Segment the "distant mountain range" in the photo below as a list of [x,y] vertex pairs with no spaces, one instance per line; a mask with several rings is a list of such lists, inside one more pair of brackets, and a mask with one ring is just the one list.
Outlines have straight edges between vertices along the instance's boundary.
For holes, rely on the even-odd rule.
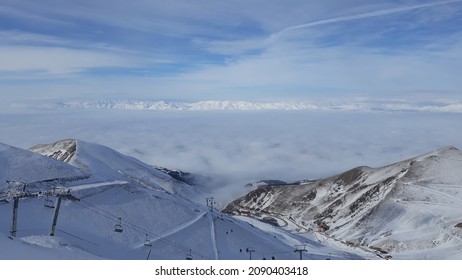
[[354,111],[413,111],[436,112],[445,112],[462,113],[462,102],[442,103],[428,103],[392,102],[339,102],[321,103],[299,102],[258,102],[236,101],[210,101],[188,102],[151,101],[141,100],[127,100],[107,99],[109,100],[71,101],[62,101],[44,105],[49,108],[69,108],[92,109],[114,109],[137,110],[151,110],[160,111],[164,110],[191,111],[231,110],[246,111],[279,110],[331,110]]

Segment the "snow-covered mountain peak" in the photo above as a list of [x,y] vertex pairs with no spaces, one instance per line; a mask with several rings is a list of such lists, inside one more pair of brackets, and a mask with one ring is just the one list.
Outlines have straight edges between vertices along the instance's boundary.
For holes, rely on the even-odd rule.
[[32,147],[30,150],[44,155],[65,161],[74,166],[91,175],[92,182],[115,181],[113,180],[131,182],[148,188],[161,189],[173,194],[195,201],[203,201],[205,197],[204,189],[207,182],[204,178],[191,174],[177,170],[175,171],[159,167],[155,167],[130,156],[125,155],[113,149],[103,145],[84,141],[76,139],[68,139],[49,144],[43,144]]
[[462,157],[462,151],[457,148],[453,146],[448,146],[436,150],[436,153],[441,156],[451,156]]
[[375,100],[365,101],[346,101],[322,103],[316,102],[261,102],[214,100],[191,102],[137,100],[108,99],[106,100],[71,100],[59,101],[52,104],[47,104],[45,108],[52,108],[67,109],[71,108],[78,109],[117,109],[125,110],[184,111],[218,111],[227,110],[238,111],[291,110],[309,110],[362,111],[411,111],[434,112],[447,112],[458,113],[462,112],[462,103],[458,102],[454,103],[425,103],[420,102],[414,103],[404,103],[401,101],[379,101]]
[[412,159],[418,161],[425,160],[429,158],[434,158],[439,157],[441,158],[446,157],[453,156],[457,158],[462,156],[462,151],[461,151],[457,148],[453,146],[446,146],[434,150],[414,158]]
[[[66,193],[71,193],[77,199],[65,200],[61,203],[48,204],[56,193],[38,193],[13,204],[8,193],[0,201],[0,213],[5,213],[13,207],[19,207],[18,226],[10,238],[6,237],[12,216],[0,215],[0,249],[0,259],[39,259],[84,258],[97,259],[101,258],[116,259],[183,259],[187,256],[196,259],[249,259],[246,248],[253,248],[253,258],[299,259],[293,250],[294,246],[301,243],[306,244],[310,251],[304,258],[317,259],[335,258],[340,259],[358,259],[365,255],[346,251],[333,244],[321,244],[315,241],[315,236],[298,236],[276,228],[267,228],[263,231],[245,221],[239,220],[184,198],[193,198],[194,186],[186,184],[151,166],[104,146],[83,141],[70,139],[34,148],[52,157],[61,152],[57,158],[68,159],[67,163],[0,143],[0,173],[3,178],[10,173],[19,174],[25,177],[34,177],[36,171],[47,178],[49,173],[67,176],[69,171],[81,172],[77,167],[87,172],[89,176],[68,183]],[[49,236],[51,216],[59,214],[54,236]],[[178,171],[170,171],[180,178],[188,177]],[[62,156],[70,151],[75,150],[73,156]],[[169,186],[172,191],[166,193]]]
[[2,143],[0,143],[0,170],[0,189],[3,188],[6,181],[20,181],[26,183],[36,181],[60,178],[64,178],[79,177],[84,175],[84,173],[78,169],[65,163],[25,150]]
[[289,229],[300,231],[306,230],[318,232],[356,246],[388,253],[401,257],[412,251],[416,254],[425,254],[430,250],[439,250],[444,247],[454,255],[462,246],[462,232],[457,225],[462,221],[462,152],[454,147],[445,147],[420,156],[377,168],[358,167],[332,177],[303,184],[290,184],[282,186],[267,186],[255,190],[228,205],[223,211],[239,215],[243,213],[266,220],[274,220]]
[[61,140],[51,144],[39,144],[29,148],[30,151],[44,155],[61,161],[68,162],[71,160],[75,153],[77,146],[77,139],[66,139],[65,140]]

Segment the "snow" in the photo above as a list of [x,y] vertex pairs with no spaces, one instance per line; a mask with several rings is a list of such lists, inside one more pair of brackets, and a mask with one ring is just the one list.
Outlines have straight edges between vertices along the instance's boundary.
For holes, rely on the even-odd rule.
[[[194,259],[249,259],[248,249],[254,250],[253,259],[298,259],[298,254],[294,253],[294,246],[303,245],[309,250],[302,256],[306,259],[353,259],[376,258],[376,248],[385,251],[395,259],[461,259],[462,231],[455,225],[461,222],[462,186],[462,152],[452,147],[443,148],[424,155],[379,168],[362,167],[326,179],[294,185],[280,185],[275,187],[265,184],[255,184],[255,201],[247,201],[244,207],[267,211],[255,217],[233,217],[195,202],[190,194],[197,194],[198,190],[145,163],[104,146],[77,140],[40,146],[40,152],[47,155],[66,154],[66,147],[76,145],[75,153],[70,157],[65,157],[66,163],[6,145],[0,145],[0,162],[3,167],[2,179],[16,178],[35,180],[75,176],[80,179],[66,182],[66,187],[81,200],[62,200],[55,236],[51,237],[49,233],[54,210],[44,206],[44,196],[20,199],[17,237],[10,240],[7,236],[11,226],[12,203],[0,203],[0,259],[145,259],[149,255],[149,259],[183,259],[190,253]],[[325,233],[317,232],[316,224],[311,219],[316,212],[329,214],[322,218],[333,227]],[[368,188],[379,190],[352,211],[351,206],[368,194]],[[262,222],[266,216],[273,218],[280,224],[276,227]],[[35,192],[52,186],[35,183]],[[113,231],[120,218],[123,233]],[[146,239],[152,242],[152,247],[143,246]],[[316,195],[308,202],[314,189]],[[275,205],[284,209],[281,213]]]
[[[153,243],[150,259],[183,259],[190,250],[195,259],[248,259],[248,254],[239,250],[251,247],[256,250],[255,257],[261,258],[274,256],[278,259],[297,259],[297,255],[293,253],[293,245],[284,243],[287,239],[281,231],[276,237],[219,212],[207,212],[207,207],[191,204],[187,208],[184,203],[165,193],[160,194],[153,190],[137,191],[134,187],[118,186],[94,194],[76,202],[65,201],[61,209],[55,238],[46,236],[53,211],[44,207],[40,200],[29,200],[21,201],[19,218],[18,237],[13,240],[3,237],[2,242],[15,245],[9,245],[0,253],[0,257],[6,259],[18,259],[16,252],[10,254],[8,249],[15,250],[23,243],[32,244],[35,251],[40,252],[39,248],[44,252],[43,256],[27,255],[33,259],[37,258],[58,259],[64,258],[115,259],[142,259],[147,257],[148,247],[143,246],[146,232]],[[122,217],[123,233],[117,233],[112,230],[118,216]],[[6,233],[9,215],[3,215],[0,219],[0,230]],[[313,258],[326,258],[327,249],[317,252]],[[10,205],[2,205],[0,211],[5,214]],[[62,256],[62,251],[71,251],[66,255]],[[362,258],[357,255],[349,255],[349,257]],[[313,243],[313,252],[317,245]],[[146,194],[152,192],[151,196]]]
[[0,166],[3,166],[0,169],[0,190],[6,187],[6,181],[18,181],[26,183],[57,178],[67,178],[83,176],[85,174],[78,169],[62,162],[21,149],[0,143]]
[[181,196],[197,201],[202,201],[205,196],[197,186],[192,186],[181,181],[176,180],[166,173],[135,158],[124,155],[108,147],[101,145],[78,140],[65,140],[50,144],[43,144],[30,148],[30,150],[44,155],[51,156],[65,154],[71,154],[68,149],[75,149],[75,153],[61,160],[66,160],[72,165],[92,175],[90,180],[86,180],[90,183],[98,183],[107,184],[108,181],[119,181],[136,183],[148,188],[161,189],[171,193],[175,193]]
[[0,259],[3,260],[74,260],[84,259],[91,260],[99,259],[99,257],[75,247],[70,246],[64,243],[60,243],[58,238],[52,238],[45,236],[32,236],[18,240],[12,240],[3,235],[0,235],[0,246],[2,249],[2,253],[0,253]]
[[[40,162],[53,162],[58,167],[66,166],[73,171],[79,167],[91,176],[78,181],[68,182],[66,186],[79,200],[74,201],[63,199],[59,213],[55,236],[49,236],[54,209],[44,207],[45,197],[41,196],[21,199],[19,204],[17,236],[11,239],[7,237],[11,223],[12,203],[0,204],[0,243],[2,247],[0,259],[145,259],[149,255],[149,259],[183,259],[190,253],[194,259],[248,259],[245,248],[254,248],[254,258],[298,259],[298,255],[293,253],[294,237],[285,236],[282,231],[274,235],[272,231],[264,231],[253,225],[233,218],[216,210],[212,211],[207,207],[164,190],[165,181],[174,181],[170,176],[133,158],[125,156],[107,147],[75,140],[77,149],[69,161],[65,163],[38,155],[32,156]],[[330,250],[310,239],[302,238],[301,242],[310,241],[313,251],[307,258],[324,259]],[[31,158],[31,152],[4,146],[2,157],[13,158],[17,155],[29,155],[16,158],[16,162]],[[4,165],[11,172],[27,174],[29,170],[23,168],[20,161],[14,165]],[[120,233],[114,231],[114,226],[120,221],[124,231]],[[364,258],[359,255],[345,252],[344,256],[350,258]],[[53,155],[45,146],[40,146],[42,153]],[[152,243],[152,247],[143,246],[147,238]],[[340,256],[342,251],[332,247]],[[316,254],[317,246],[323,249]],[[65,152],[59,144],[53,147],[59,146],[60,151]]]
[[59,101],[52,104],[46,104],[45,108],[66,109],[72,108],[85,109],[120,109],[125,110],[186,111],[205,111],[228,110],[250,111],[277,110],[291,111],[296,110],[311,110],[362,111],[406,111],[460,113],[462,112],[462,103],[413,103],[395,102],[391,101],[387,102],[379,102],[375,101],[365,102],[348,102],[326,103],[294,102],[259,102],[237,101],[217,101],[213,100],[193,102],[183,102],[151,101],[145,100],[123,100],[107,99],[109,100],[84,101],[80,100],[72,101]]
[[[241,209],[248,211],[251,216],[260,218],[266,216],[281,220],[287,224],[282,227],[294,232],[317,230],[320,222],[328,226],[323,236],[369,251],[379,251],[382,257],[405,258],[422,258],[443,259],[460,258],[460,249],[462,245],[462,230],[455,226],[462,221],[462,152],[453,147],[446,147],[423,155],[386,166],[377,168],[360,167],[332,177],[306,184],[260,188],[230,204],[224,211],[238,214]],[[445,250],[446,254],[440,254]]]

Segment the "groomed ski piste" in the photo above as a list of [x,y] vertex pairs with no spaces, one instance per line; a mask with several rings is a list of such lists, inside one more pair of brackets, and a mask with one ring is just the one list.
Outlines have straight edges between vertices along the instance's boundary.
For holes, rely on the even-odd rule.
[[[299,259],[299,254],[293,250],[297,246],[302,246],[308,251],[303,253],[303,259],[357,259],[376,258],[375,254],[343,247],[339,242],[318,242],[315,235],[297,235],[251,219],[237,219],[205,205],[187,199],[175,193],[186,187],[165,174],[132,158],[120,154],[104,146],[78,141],[77,149],[69,164],[7,145],[1,144],[0,163],[15,167],[0,173],[2,182],[15,181],[27,183],[26,191],[37,195],[19,199],[16,237],[11,237],[13,205],[12,197],[1,197],[0,202],[0,259],[103,259],[138,260],[149,259],[170,260],[191,258],[207,260],[222,259]],[[51,227],[57,204],[57,197],[41,195],[53,191],[56,187],[64,189],[79,200],[62,199],[54,235],[50,236]],[[51,184],[48,180],[62,173],[62,169],[67,171],[64,177]],[[47,200],[52,200],[55,208],[45,207]],[[39,166],[47,166],[40,172],[35,172]],[[60,181],[60,186],[50,185]],[[141,164],[143,169],[133,168]],[[181,187],[173,192],[178,183]]]

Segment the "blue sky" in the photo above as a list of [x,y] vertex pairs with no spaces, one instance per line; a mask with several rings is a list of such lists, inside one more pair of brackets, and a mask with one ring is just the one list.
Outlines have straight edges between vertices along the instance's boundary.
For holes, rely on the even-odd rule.
[[398,1],[342,0],[306,1],[240,0],[233,1],[195,0],[148,1],[94,0],[60,1],[56,0],[16,1],[0,0],[0,91],[7,102],[25,99],[59,98],[101,99],[106,98],[132,98],[180,100],[297,100],[309,101],[348,99],[391,99],[429,101],[460,101],[462,84],[462,0],[444,1]]

